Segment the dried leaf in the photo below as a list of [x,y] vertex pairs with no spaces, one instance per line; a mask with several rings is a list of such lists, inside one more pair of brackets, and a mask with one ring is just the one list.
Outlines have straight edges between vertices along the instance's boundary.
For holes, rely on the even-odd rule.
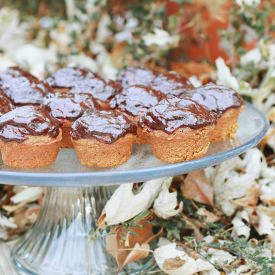
[[204,208],[200,208],[197,210],[197,214],[201,216],[205,217],[206,222],[209,223],[213,223],[218,221],[219,219],[220,221],[220,217],[219,217],[213,213]]
[[189,199],[190,199],[203,203],[210,205],[213,205],[213,188],[206,178],[205,174],[203,170],[197,170],[199,171],[190,172],[187,176],[184,181],[184,183],[181,187],[181,191],[183,196]]
[[113,225],[121,223],[129,220],[150,207],[153,201],[159,192],[164,180],[163,178],[159,179],[151,180],[144,183],[142,188],[136,195],[133,191],[133,184],[123,184],[118,187],[108,201],[99,219],[98,224],[100,226],[104,226],[104,224]]
[[153,225],[149,221],[150,217],[140,221],[138,225],[134,227],[130,227],[126,228],[120,225],[113,228],[111,232],[106,236],[106,248],[107,252],[111,254],[115,258],[118,265],[119,269],[121,269],[132,260],[135,261],[139,256],[139,259],[147,257],[149,247],[145,244],[148,244],[156,237],[160,235],[162,231],[160,231],[154,234],[153,229]]

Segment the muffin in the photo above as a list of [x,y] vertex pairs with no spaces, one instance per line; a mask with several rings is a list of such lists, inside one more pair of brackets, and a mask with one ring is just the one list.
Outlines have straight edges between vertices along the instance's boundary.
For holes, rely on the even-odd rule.
[[58,144],[62,138],[62,134],[59,128],[59,122],[46,111],[44,107],[34,106],[22,106],[24,107],[19,107],[5,114],[0,117],[0,146],[2,155],[2,159],[5,165],[16,168],[34,168],[48,165],[54,162],[59,150]]
[[12,110],[13,108],[14,110],[14,107],[10,100],[5,96],[0,94],[0,116],[1,116],[6,113]]
[[45,95],[51,91],[50,87],[46,84],[39,80],[34,76],[27,72],[22,70],[17,67],[12,67],[0,72],[0,90],[2,94],[9,98],[12,103],[16,106],[31,105],[38,105],[42,103]]
[[[128,118],[138,126],[138,122],[142,114],[146,112],[150,107],[154,106],[165,97],[164,95],[159,92],[154,90],[148,86],[138,85],[127,86],[129,87],[124,88],[122,92],[117,95],[111,100],[110,105],[111,109],[116,109],[130,117]],[[139,127],[137,127],[137,138],[136,143],[141,144],[146,143],[146,137],[143,133]]]
[[108,110],[110,109],[110,105],[109,103],[112,98],[117,94],[121,92],[122,88],[120,84],[118,82],[110,80],[103,80],[103,79],[99,77],[95,77],[86,81],[83,81],[78,84],[71,89],[71,92],[77,94],[79,93],[92,95],[100,109],[103,110]]
[[190,83],[188,79],[179,74],[175,72],[169,72],[167,73],[162,73],[160,74],[152,81],[151,86],[153,89],[157,90],[166,95],[171,94],[169,95],[179,96],[183,94],[186,91],[194,88],[192,84]]
[[215,121],[215,116],[206,108],[191,99],[185,98],[167,97],[169,98],[163,100],[153,107],[148,110],[140,120],[139,124],[145,134],[147,134],[149,143],[151,144],[154,155],[161,160],[170,163],[175,163],[195,159],[201,157],[206,154],[208,148],[210,143],[210,134],[213,129]]
[[62,68],[58,70],[45,80],[45,83],[52,87],[55,92],[65,92],[63,93],[69,92],[71,88],[75,87],[79,82],[96,77],[98,76],[90,70],[74,67],[68,67],[66,68]]
[[88,70],[84,69],[76,68],[72,68],[68,67],[59,70],[45,81],[52,87],[55,92],[64,93],[87,94],[92,95],[96,101],[98,106],[102,109],[109,109],[109,100],[113,98],[116,94],[120,92],[122,88],[118,82],[110,80],[104,80],[94,73]]
[[85,114],[74,122],[72,125],[72,129],[71,133],[72,141],[78,157],[81,163],[88,166],[99,167],[111,167],[119,165],[127,161],[131,154],[136,132],[136,126],[124,115],[115,111],[98,111]]
[[62,125],[62,140],[60,143],[60,148],[71,148],[73,147],[70,134],[71,128],[72,123],[82,115],[87,110],[96,110],[96,104],[94,99],[91,95],[85,94],[74,94],[69,92],[67,93],[49,93],[44,100],[44,104],[53,117],[59,120]]
[[230,88],[212,83],[206,85],[195,89],[194,90],[185,92],[185,96],[188,96],[195,101],[211,110],[217,118],[216,124],[211,134],[211,141],[223,141],[227,139],[235,136],[238,126],[237,121],[240,113],[243,109],[243,102],[242,98],[238,94],[238,93]]
[[147,86],[150,85],[156,76],[156,74],[151,70],[146,68],[140,67],[128,67],[120,72],[118,76],[118,80],[124,88],[129,86],[138,84]]

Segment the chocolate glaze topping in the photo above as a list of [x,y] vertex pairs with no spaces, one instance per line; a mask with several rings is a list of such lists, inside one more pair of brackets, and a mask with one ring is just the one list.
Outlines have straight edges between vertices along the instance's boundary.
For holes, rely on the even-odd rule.
[[161,92],[164,94],[171,94],[176,96],[180,96],[182,94],[186,91],[194,88],[192,84],[190,83],[188,79],[179,74],[175,72],[167,72],[169,73],[164,73],[157,76],[151,84],[152,88]]
[[18,142],[22,142],[30,136],[35,136],[48,135],[53,138],[57,137],[59,133],[59,127],[60,125],[58,121],[50,115],[48,111],[44,107],[36,106],[22,106],[24,107],[19,107],[5,114],[0,117],[0,139],[5,142],[14,141]]
[[29,73],[20,69],[16,67],[12,67],[0,73],[0,88],[1,92],[7,96],[11,100],[14,105],[19,106],[31,104],[37,105],[43,103],[43,97],[50,91],[50,87],[46,84],[45,84]]
[[53,94],[48,94],[45,99],[44,103],[51,113],[52,116],[58,119],[65,119],[73,121],[80,117],[84,112],[86,110],[96,110],[96,104],[93,97],[91,95],[85,94],[62,93],[55,93]]
[[57,71],[50,77],[45,80],[51,87],[56,88],[71,88],[76,86],[80,82],[87,79],[96,77],[97,75],[94,73],[88,70],[74,67],[67,67],[69,68],[64,68],[60,69]]
[[121,82],[122,86],[125,87],[132,85],[140,84],[141,85],[150,85],[156,76],[154,72],[149,69],[144,68],[140,67],[129,67],[122,71],[118,76],[118,81]]
[[4,95],[0,95],[0,115],[2,115],[12,110],[14,107],[10,100],[5,96]]
[[199,87],[193,90],[185,92],[185,94],[200,104],[206,107],[210,110],[214,112],[219,116],[223,114],[227,110],[230,108],[237,108],[243,105],[243,99],[239,96],[237,92],[230,88],[221,85],[217,85],[213,83],[208,83],[207,85]]
[[105,102],[109,100],[122,90],[122,89],[121,85],[117,82],[112,80],[106,81],[98,77],[87,79],[86,79],[79,82],[78,85],[74,86],[71,90],[72,93],[84,93],[92,95],[95,99],[100,101]]
[[116,108],[123,112],[124,112],[132,116],[139,116],[145,112],[151,107],[156,105],[159,101],[163,99],[165,96],[159,92],[154,90],[148,86],[140,85],[133,85],[125,88],[123,90],[120,94],[116,95],[110,103],[111,108]]
[[194,129],[197,129],[215,123],[216,118],[211,111],[197,103],[189,98],[181,98],[169,97],[163,100],[153,107],[148,110],[141,119],[139,123],[141,127],[146,127],[150,130],[160,130],[168,134],[174,133],[177,129],[187,127]]
[[72,125],[71,135],[73,139],[83,139],[94,138],[102,142],[109,144],[113,143],[121,137],[125,136],[127,134],[136,134],[136,127],[125,115],[121,114],[116,111],[96,111],[98,112],[89,113],[85,114],[80,118],[75,121]]

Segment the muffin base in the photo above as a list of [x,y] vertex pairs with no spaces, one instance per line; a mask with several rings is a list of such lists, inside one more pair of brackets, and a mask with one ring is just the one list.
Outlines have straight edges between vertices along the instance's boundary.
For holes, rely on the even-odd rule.
[[88,166],[104,168],[105,167],[112,167],[117,166],[127,161],[131,156],[134,139],[134,137],[132,134],[128,134],[124,137],[120,138],[116,141],[114,143],[108,144],[99,141],[93,138],[89,139],[72,140],[76,153],[81,164]]
[[224,141],[229,138],[234,138],[236,134],[236,132],[238,128],[238,123],[237,123],[240,112],[243,110],[243,106],[239,108],[232,108],[228,110],[220,117],[217,120],[215,127],[212,132],[210,137],[210,141],[213,142],[219,142]]
[[[58,144],[61,139],[62,134],[56,139],[48,138],[48,142],[43,142],[39,143],[39,137],[29,137],[28,140],[21,143],[15,142],[16,141],[6,142],[7,143],[1,141],[1,150],[3,163],[8,166],[15,168],[33,168],[45,166],[49,165],[55,161],[59,150],[59,146]],[[45,139],[43,136],[41,140]]]
[[174,163],[186,161],[194,159],[201,157],[205,155],[208,149],[210,143],[209,138],[210,133],[213,129],[213,126],[208,126],[198,129],[182,128],[177,130],[171,134],[167,134],[161,131],[156,131],[148,132],[148,140],[152,147],[152,151],[157,158],[163,161],[170,163]]
[[73,145],[71,139],[71,133],[70,135],[71,130],[71,126],[66,124],[67,125],[62,126],[62,133],[63,137],[59,144],[60,148],[73,148]]

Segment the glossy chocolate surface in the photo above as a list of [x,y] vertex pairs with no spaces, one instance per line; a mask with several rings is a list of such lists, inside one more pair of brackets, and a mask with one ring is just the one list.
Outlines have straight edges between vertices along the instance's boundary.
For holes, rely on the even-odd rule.
[[45,80],[51,87],[56,88],[71,88],[75,86],[80,82],[87,79],[96,77],[96,74],[88,70],[74,67],[68,67],[66,68],[62,68],[58,70],[51,76]]
[[12,110],[14,107],[10,100],[5,96],[4,95],[0,95],[0,116]]
[[75,121],[72,125],[72,130],[71,135],[73,139],[85,139],[94,138],[101,142],[105,143],[110,144],[114,142],[127,134],[136,134],[136,127],[126,116],[115,111],[98,111],[94,112],[85,114],[80,118]]
[[48,135],[53,138],[57,137],[59,133],[59,127],[60,125],[58,121],[50,115],[48,111],[44,107],[36,106],[22,106],[24,107],[19,107],[5,114],[0,117],[0,139],[5,142],[14,141],[18,142],[22,142],[30,136],[35,136]]
[[50,110],[52,116],[58,119],[65,119],[73,121],[80,117],[84,112],[86,110],[96,110],[96,105],[92,96],[87,94],[74,94],[67,92],[69,93],[60,93],[48,94],[44,101],[45,106]]
[[227,110],[230,108],[237,108],[243,106],[243,99],[239,96],[237,92],[230,88],[221,85],[217,85],[213,83],[209,83],[209,84],[202,86],[190,91],[186,91],[185,95],[189,96],[195,101],[206,107],[217,114],[219,116],[223,114]]
[[154,90],[148,86],[140,85],[134,85],[126,87],[123,91],[113,98],[113,99],[110,103],[111,108],[116,108],[123,112],[124,112],[132,116],[139,116],[146,112],[150,107],[154,106],[161,100],[165,97],[164,95],[159,92]]
[[74,86],[71,90],[72,93],[84,93],[92,95],[95,99],[104,102],[106,102],[112,98],[118,93],[122,90],[122,89],[121,85],[117,82],[111,80],[107,81],[104,80],[98,77],[87,79],[86,79],[78,83],[78,85]]
[[182,94],[186,91],[194,88],[192,84],[190,83],[188,79],[179,74],[175,72],[169,72],[167,73],[159,74],[154,80],[151,85],[154,89],[159,91],[163,93],[164,94],[169,94],[177,96],[179,96]]
[[45,84],[29,73],[20,69],[16,67],[12,67],[0,72],[0,88],[1,92],[5,95],[11,100],[14,105],[19,106],[31,104],[37,105],[43,103],[43,97],[50,91],[50,87],[46,84]]
[[168,134],[174,133],[177,129],[182,128],[188,127],[193,129],[197,129],[215,123],[216,119],[212,112],[207,109],[194,101],[188,98],[181,98],[169,97],[160,102],[155,106],[149,109],[141,119],[139,123],[141,127],[146,127],[150,130],[160,130]]
[[120,84],[124,87],[128,87],[127,86],[140,84],[141,85],[150,85],[156,76],[154,72],[149,69],[148,69],[141,67],[129,67],[122,71],[118,76],[118,81],[122,83]]

